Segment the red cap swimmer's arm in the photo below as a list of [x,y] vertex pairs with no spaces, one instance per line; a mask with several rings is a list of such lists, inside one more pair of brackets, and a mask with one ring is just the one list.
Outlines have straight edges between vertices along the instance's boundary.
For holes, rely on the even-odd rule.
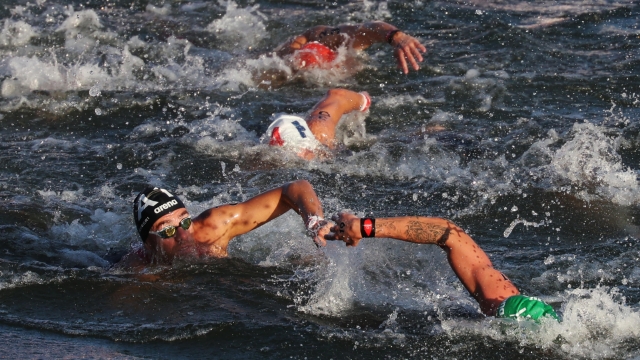
[[380,21],[364,23],[357,28],[354,34],[353,48],[359,50],[365,49],[375,43],[380,43],[385,42],[394,47],[394,55],[396,58],[398,67],[406,74],[409,72],[409,64],[415,71],[419,70],[418,62],[423,62],[422,53],[426,53],[426,47],[420,43],[417,39],[407,34],[390,24]]

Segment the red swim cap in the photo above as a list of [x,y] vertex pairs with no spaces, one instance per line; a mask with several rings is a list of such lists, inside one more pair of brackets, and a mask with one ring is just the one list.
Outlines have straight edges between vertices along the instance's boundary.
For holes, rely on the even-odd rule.
[[309,42],[293,54],[293,63],[298,68],[302,68],[317,67],[334,61],[337,56],[337,53],[321,43],[315,42]]

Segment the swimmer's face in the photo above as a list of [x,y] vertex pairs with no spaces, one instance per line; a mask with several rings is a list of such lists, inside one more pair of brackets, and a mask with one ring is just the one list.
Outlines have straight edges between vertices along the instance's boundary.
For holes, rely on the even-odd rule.
[[[190,221],[184,219],[191,218],[188,212],[184,207],[163,216],[157,220],[151,228],[145,246],[155,260],[164,263],[170,263],[178,256],[188,256],[197,254],[193,233],[193,225],[189,226],[186,230],[179,224],[185,224]],[[158,234],[153,234],[167,230],[168,227],[175,227],[175,233],[173,236],[164,238]]]

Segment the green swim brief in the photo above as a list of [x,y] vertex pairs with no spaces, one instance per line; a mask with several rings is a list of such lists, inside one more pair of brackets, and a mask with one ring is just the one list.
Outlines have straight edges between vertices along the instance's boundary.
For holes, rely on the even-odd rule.
[[496,317],[503,318],[529,319],[536,320],[544,316],[550,316],[557,320],[560,319],[552,307],[538,298],[521,295],[516,295],[508,298],[503,301],[498,308]]

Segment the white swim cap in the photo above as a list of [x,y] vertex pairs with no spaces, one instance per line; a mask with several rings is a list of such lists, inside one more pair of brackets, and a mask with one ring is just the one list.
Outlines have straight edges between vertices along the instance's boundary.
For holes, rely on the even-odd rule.
[[290,115],[281,115],[271,124],[267,130],[267,136],[269,139],[269,145],[276,146],[282,146],[291,148],[297,150],[307,149],[313,151],[317,149],[320,145],[319,141],[315,137],[309,128],[305,120],[299,117]]

